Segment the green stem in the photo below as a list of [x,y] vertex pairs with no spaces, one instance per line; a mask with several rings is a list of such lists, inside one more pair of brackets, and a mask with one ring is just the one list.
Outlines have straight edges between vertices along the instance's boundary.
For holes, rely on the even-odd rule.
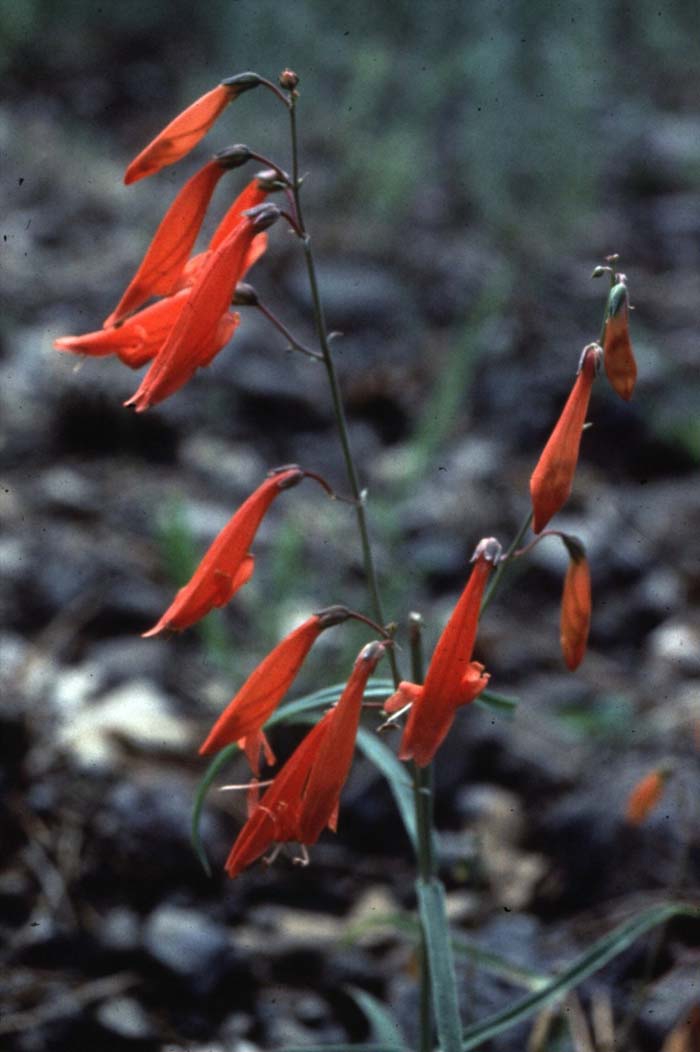
[[[290,120],[292,151],[292,191],[299,230],[304,252],[313,306],[313,311],[319,344],[328,378],[336,421],[349,483],[355,505],[366,577],[375,619],[381,624],[386,624],[369,534],[364,497],[350,443],[346,416],[326,324],[324,311],[317,278],[311,240],[304,223],[300,194],[298,139],[296,120],[296,96],[290,95]],[[395,684],[401,681],[394,651],[389,647],[388,655]]]
[[[435,858],[433,840],[433,783],[432,764],[422,768],[412,762],[411,766],[417,834],[417,860],[420,879],[427,882],[435,876]],[[429,963],[425,935],[421,926],[421,940],[419,950],[419,1033],[420,1037],[419,1052],[431,1052],[433,1045],[433,1020]],[[419,613],[412,613],[409,618],[409,633],[412,682],[422,684],[424,676],[424,662],[422,638],[422,619]]]

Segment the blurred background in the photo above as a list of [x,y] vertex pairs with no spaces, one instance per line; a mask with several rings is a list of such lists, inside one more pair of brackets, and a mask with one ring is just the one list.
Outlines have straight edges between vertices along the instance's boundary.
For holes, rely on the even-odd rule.
[[[136,416],[121,408],[139,379],[119,363],[56,354],[53,338],[98,329],[128,283],[169,201],[212,152],[239,141],[289,167],[288,127],[283,109],[264,89],[241,96],[188,159],[129,189],[121,181],[127,162],[183,107],[225,77],[251,68],[272,79],[287,65],[299,73],[304,198],[344,392],[369,507],[387,612],[403,629],[409,610],[421,610],[430,648],[463,587],[475,542],[492,533],[508,545],[528,510],[528,478],[571,387],[581,348],[599,334],[608,283],[589,278],[594,266],[615,251],[629,280],[639,385],[627,405],[602,381],[595,385],[573,496],[553,525],[578,534],[589,548],[595,605],[588,657],[573,676],[559,654],[558,607],[567,557],[552,539],[519,564],[481,625],[476,655],[491,671],[493,688],[521,700],[510,721],[475,708],[461,714],[437,764],[437,814],[451,915],[461,936],[536,972],[551,972],[636,909],[668,896],[696,897],[700,875],[700,612],[700,434],[697,314],[700,297],[700,10],[694,1],[450,3],[179,2],[0,2],[0,137],[5,195],[0,252],[0,613],[1,954],[0,1048],[9,1052],[237,1052],[366,1039],[370,1030],[351,988],[366,989],[397,1011],[413,1041],[415,949],[411,936],[382,920],[413,908],[411,853],[381,777],[358,759],[344,797],[338,836],[324,835],[306,871],[280,860],[227,883],[220,873],[243,807],[213,791],[201,827],[215,876],[206,878],[189,845],[189,810],[205,764],[195,751],[214,718],[263,655],[309,612],[338,601],[368,609],[351,507],[329,503],[308,483],[277,501],[256,541],[256,576],[228,607],[178,638],[142,640],[219,529],[273,465],[297,461],[347,491],[323,371],[286,350],[282,337],[250,312],[216,362],[163,405]],[[683,920],[633,947],[579,990],[583,1014],[602,1004],[621,1048],[652,1052],[698,999],[698,925]],[[266,303],[307,343],[314,337],[299,245],[278,225],[251,279]],[[343,680],[367,632],[354,628],[329,631],[314,650],[291,697]],[[460,958],[465,1021],[486,1017],[519,994],[517,981]],[[639,829],[624,823],[625,799],[642,774],[665,764],[674,768],[661,806]],[[221,181],[202,237],[206,237],[254,168]],[[573,1049],[570,1031],[555,1011],[538,1049]],[[532,1021],[483,1046],[504,1052],[527,1047]],[[282,727],[273,740],[283,757],[302,732]],[[245,776],[235,763],[222,781]]]

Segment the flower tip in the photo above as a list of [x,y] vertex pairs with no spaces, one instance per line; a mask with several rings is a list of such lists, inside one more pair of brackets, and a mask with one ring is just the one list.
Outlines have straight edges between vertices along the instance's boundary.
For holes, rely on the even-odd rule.
[[502,547],[496,538],[492,537],[488,537],[481,540],[476,547],[470,561],[474,562],[481,558],[490,563],[496,564],[501,559]]

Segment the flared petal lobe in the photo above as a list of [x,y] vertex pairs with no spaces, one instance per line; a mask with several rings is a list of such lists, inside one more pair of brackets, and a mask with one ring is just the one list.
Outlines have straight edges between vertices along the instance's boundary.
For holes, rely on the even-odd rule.
[[167,629],[182,631],[203,617],[214,608],[225,605],[237,590],[249,580],[253,569],[253,560],[248,551],[264,515],[278,494],[284,489],[296,484],[304,477],[304,472],[295,465],[270,476],[241,506],[211,545],[188,584],[179,590],[173,602],[154,627],[142,635],[149,637]]
[[134,395],[125,404],[141,411],[162,401],[185,384],[199,367],[206,367],[227,341],[226,337],[235,327],[235,317],[228,310],[235,288],[243,272],[251,244],[257,233],[254,222],[245,216],[218,249],[210,254],[196,276],[187,305]]
[[569,538],[567,545],[570,557],[564,584],[562,598],[560,626],[561,647],[565,662],[568,668],[573,671],[579,666],[585,654],[590,627],[591,613],[591,592],[590,571],[583,547],[578,541],[575,546]]
[[185,306],[189,295],[189,289],[154,303],[128,318],[122,325],[74,337],[63,337],[54,341],[54,347],[59,350],[95,357],[101,357],[115,354],[128,368],[137,369],[153,359],[162,347]]
[[153,296],[167,296],[176,290],[180,276],[195,242],[216,185],[226,170],[214,159],[207,164],[184,185],[167,211],[137,271],[116,308],[104,322],[105,328],[114,325]]
[[176,117],[158,134],[130,164],[125,173],[124,182],[128,185],[152,174],[182,158],[201,140],[236,94],[231,86],[221,84],[199,98]]
[[[500,546],[492,537],[481,542],[475,553],[475,562],[467,584],[435,648],[422,690],[413,703],[402,738],[399,755],[402,760],[412,759],[420,766],[428,765],[448,732],[458,707],[473,700],[487,686],[488,676],[483,673],[483,667],[471,661],[477,631],[480,608],[486,584],[495,563],[500,556]],[[398,689],[405,696],[409,696],[406,687]]]
[[578,460],[581,438],[597,368],[597,362],[600,352],[598,345],[592,344],[584,349],[578,374],[574,386],[530,479],[530,490],[533,508],[533,531],[538,534],[566,502],[570,494]]
[[612,288],[609,296],[603,345],[605,371],[611,385],[620,397],[629,402],[632,396],[637,376],[637,368],[629,334],[629,300],[627,286],[623,283],[618,283]]
[[287,692],[311,648],[323,629],[321,619],[315,614],[281,641],[258,666],[219,717],[199,751],[201,755],[208,755],[235,741],[259,731]]
[[304,844],[314,843],[325,826],[335,828],[339,796],[350,769],[363,696],[367,681],[384,651],[384,643],[370,643],[359,655],[345,689],[337,705],[323,716],[287,761],[239,834],[226,862],[226,872],[233,878],[259,857],[274,843],[297,841]]

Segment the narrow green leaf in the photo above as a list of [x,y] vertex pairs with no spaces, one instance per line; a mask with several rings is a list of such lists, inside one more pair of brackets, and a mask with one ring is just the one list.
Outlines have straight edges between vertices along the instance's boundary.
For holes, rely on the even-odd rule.
[[416,887],[420,914],[428,956],[434,1014],[441,1052],[460,1052],[462,1045],[462,1035],[454,963],[451,949],[449,928],[446,914],[444,890],[442,883],[435,878],[429,881],[417,880]]
[[405,768],[389,748],[376,733],[360,726],[357,738],[357,744],[366,757],[370,760],[385,777],[395,800],[406,831],[414,848],[417,848],[417,835],[412,786]]
[[371,1035],[377,1041],[393,1048],[400,1052],[405,1052],[406,1047],[402,1037],[401,1030],[397,1021],[388,1010],[378,999],[368,992],[355,986],[347,986],[346,990],[362,1010],[371,1026]]
[[519,704],[519,698],[501,694],[490,690],[484,690],[476,700],[475,704],[494,712],[504,716],[509,716],[513,715]]
[[228,761],[238,750],[238,747],[235,743],[225,747],[219,752],[210,764],[200,782],[196,791],[191,820],[191,841],[193,848],[203,867],[207,876],[211,876],[211,868],[201,840],[200,831],[201,813],[206,795],[216,777]]
[[571,990],[622,952],[633,942],[652,928],[678,915],[700,917],[700,907],[685,903],[668,903],[651,907],[618,927],[595,943],[542,989],[515,1002],[506,1008],[467,1028],[462,1035],[461,1051],[466,1052],[479,1047],[488,1040],[536,1014],[552,1002]]

